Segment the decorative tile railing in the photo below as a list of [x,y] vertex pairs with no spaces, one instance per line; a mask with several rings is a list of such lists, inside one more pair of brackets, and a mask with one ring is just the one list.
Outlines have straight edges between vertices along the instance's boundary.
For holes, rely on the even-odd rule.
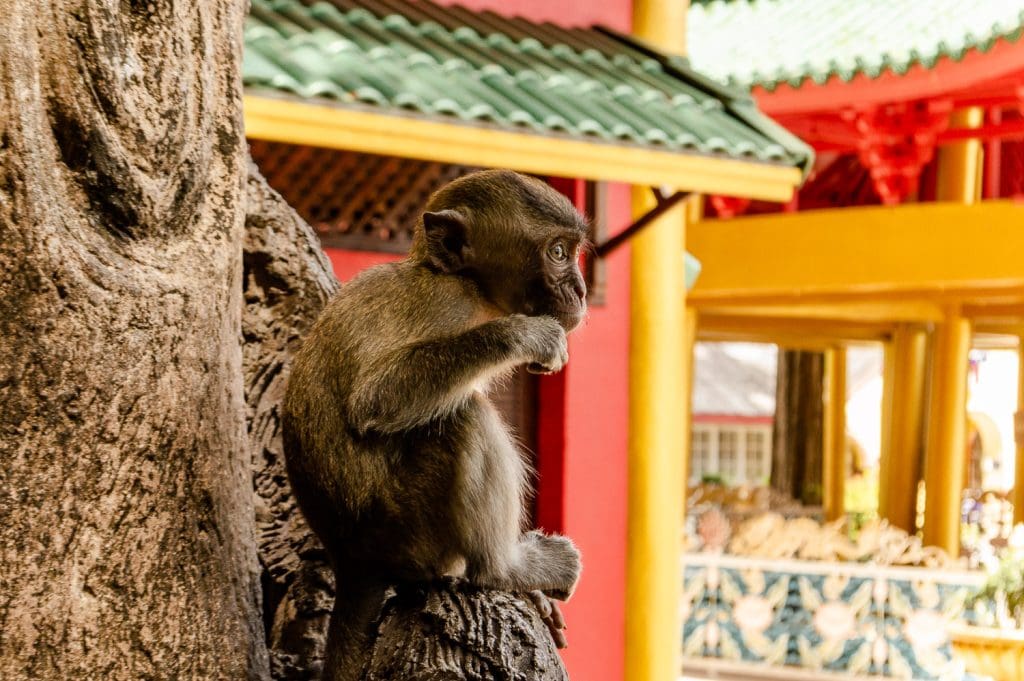
[[767,560],[706,553],[687,553],[683,557],[684,670],[745,673],[789,679],[860,678],[864,677],[946,681],[963,679],[963,666],[954,658],[945,627],[950,620],[965,617],[965,602],[971,591],[983,582],[984,574],[926,568],[882,567],[865,564]]

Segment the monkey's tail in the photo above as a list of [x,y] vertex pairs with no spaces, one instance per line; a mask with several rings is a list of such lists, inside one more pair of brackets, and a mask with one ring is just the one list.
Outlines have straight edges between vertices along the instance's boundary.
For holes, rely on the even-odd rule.
[[362,573],[336,570],[336,597],[329,624],[322,680],[327,681],[360,681],[370,658],[375,631],[378,624],[382,606],[388,585],[379,578]]

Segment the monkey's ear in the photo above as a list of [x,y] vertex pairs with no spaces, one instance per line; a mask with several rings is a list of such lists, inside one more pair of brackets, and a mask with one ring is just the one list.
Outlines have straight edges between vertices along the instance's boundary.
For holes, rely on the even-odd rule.
[[441,211],[424,213],[423,218],[428,262],[438,269],[447,273],[454,273],[466,268],[472,256],[472,249],[468,240],[468,229],[464,216],[456,210],[447,209]]

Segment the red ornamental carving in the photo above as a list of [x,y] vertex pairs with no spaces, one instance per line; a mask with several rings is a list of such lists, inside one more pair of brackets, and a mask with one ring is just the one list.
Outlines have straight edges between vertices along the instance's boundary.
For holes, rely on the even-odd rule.
[[747,198],[719,195],[711,195],[710,202],[715,211],[716,215],[721,218],[730,218],[735,217],[744,213],[750,205],[751,200]]
[[859,133],[858,153],[862,164],[868,169],[877,192],[886,205],[898,204],[917,189],[921,169],[933,158],[937,135],[948,128],[952,102],[946,99],[888,104],[863,111],[847,113]]

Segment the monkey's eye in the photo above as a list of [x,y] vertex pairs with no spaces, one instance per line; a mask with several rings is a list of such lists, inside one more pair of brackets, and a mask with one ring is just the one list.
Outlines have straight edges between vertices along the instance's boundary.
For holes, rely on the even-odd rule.
[[556,242],[549,247],[548,252],[549,257],[556,262],[563,263],[569,258],[569,252],[564,243]]

